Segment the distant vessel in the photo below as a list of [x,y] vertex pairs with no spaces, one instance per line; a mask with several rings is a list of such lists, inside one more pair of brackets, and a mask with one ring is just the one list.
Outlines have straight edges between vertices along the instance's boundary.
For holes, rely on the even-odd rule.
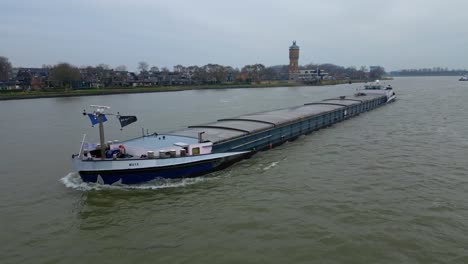
[[[145,134],[141,137],[120,142],[112,141],[105,143],[103,123],[107,120],[106,115],[113,115],[107,112],[111,107],[101,106],[91,106],[96,109],[91,113],[82,113],[89,116],[93,125],[99,123],[100,137],[100,144],[86,144],[84,135],[78,154],[71,155],[75,169],[80,175],[83,181],[104,184],[132,184],[145,182],[160,178],[180,178],[198,176],[226,167],[261,150],[269,149],[288,141],[294,140],[300,136],[345,120],[384,105],[395,100],[395,94],[390,86],[384,88],[378,83],[366,87],[355,94],[350,96],[342,96],[313,103],[309,103],[295,107],[245,115],[233,118],[221,119],[213,123],[191,126],[184,129],[165,134]],[[136,121],[136,116],[123,116],[117,115],[121,125],[125,126]]]
[[468,81],[468,75],[465,75],[463,76],[458,80],[461,81]]

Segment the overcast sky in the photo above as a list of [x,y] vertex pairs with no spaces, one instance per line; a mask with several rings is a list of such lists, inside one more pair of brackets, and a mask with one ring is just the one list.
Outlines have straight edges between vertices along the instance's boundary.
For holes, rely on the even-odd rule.
[[201,65],[212,63],[241,67],[246,64],[261,63],[268,66],[288,63],[288,48],[295,39],[300,47],[300,64],[317,63],[332,63],[344,66],[380,65],[389,70],[437,66],[453,68],[468,68],[468,1],[464,0],[385,0],[239,0],[233,1],[211,0],[0,0],[0,56],[8,57],[14,66],[36,66],[66,62],[79,66],[105,63],[113,67],[124,64],[131,70],[135,70],[139,61],[146,61],[152,66],[172,68],[175,64],[190,65]]

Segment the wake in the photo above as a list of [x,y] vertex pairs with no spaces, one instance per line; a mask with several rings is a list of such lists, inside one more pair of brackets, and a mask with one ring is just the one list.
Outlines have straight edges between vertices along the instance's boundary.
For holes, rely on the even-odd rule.
[[174,180],[170,179],[165,179],[155,180],[147,183],[134,185],[115,184],[111,185],[107,185],[96,183],[91,183],[83,182],[81,178],[77,172],[71,172],[59,180],[68,188],[69,188],[81,191],[104,190],[154,190],[170,188],[176,188],[185,187],[217,178],[215,177],[201,177],[178,179]]

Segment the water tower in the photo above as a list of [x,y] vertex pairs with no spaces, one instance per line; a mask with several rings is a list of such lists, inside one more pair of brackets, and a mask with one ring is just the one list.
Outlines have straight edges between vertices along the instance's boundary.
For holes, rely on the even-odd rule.
[[298,62],[299,58],[299,51],[300,49],[298,45],[296,45],[296,41],[293,41],[293,45],[289,47],[289,57],[290,61],[289,66],[289,80],[295,80],[297,77],[298,72],[299,74],[299,66]]

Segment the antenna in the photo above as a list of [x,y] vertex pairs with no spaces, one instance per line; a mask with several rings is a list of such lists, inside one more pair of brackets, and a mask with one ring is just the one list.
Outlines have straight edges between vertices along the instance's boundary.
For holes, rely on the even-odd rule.
[[90,105],[91,108],[95,108],[94,112],[98,114],[103,114],[105,110],[108,110],[112,107],[106,106],[94,105]]

